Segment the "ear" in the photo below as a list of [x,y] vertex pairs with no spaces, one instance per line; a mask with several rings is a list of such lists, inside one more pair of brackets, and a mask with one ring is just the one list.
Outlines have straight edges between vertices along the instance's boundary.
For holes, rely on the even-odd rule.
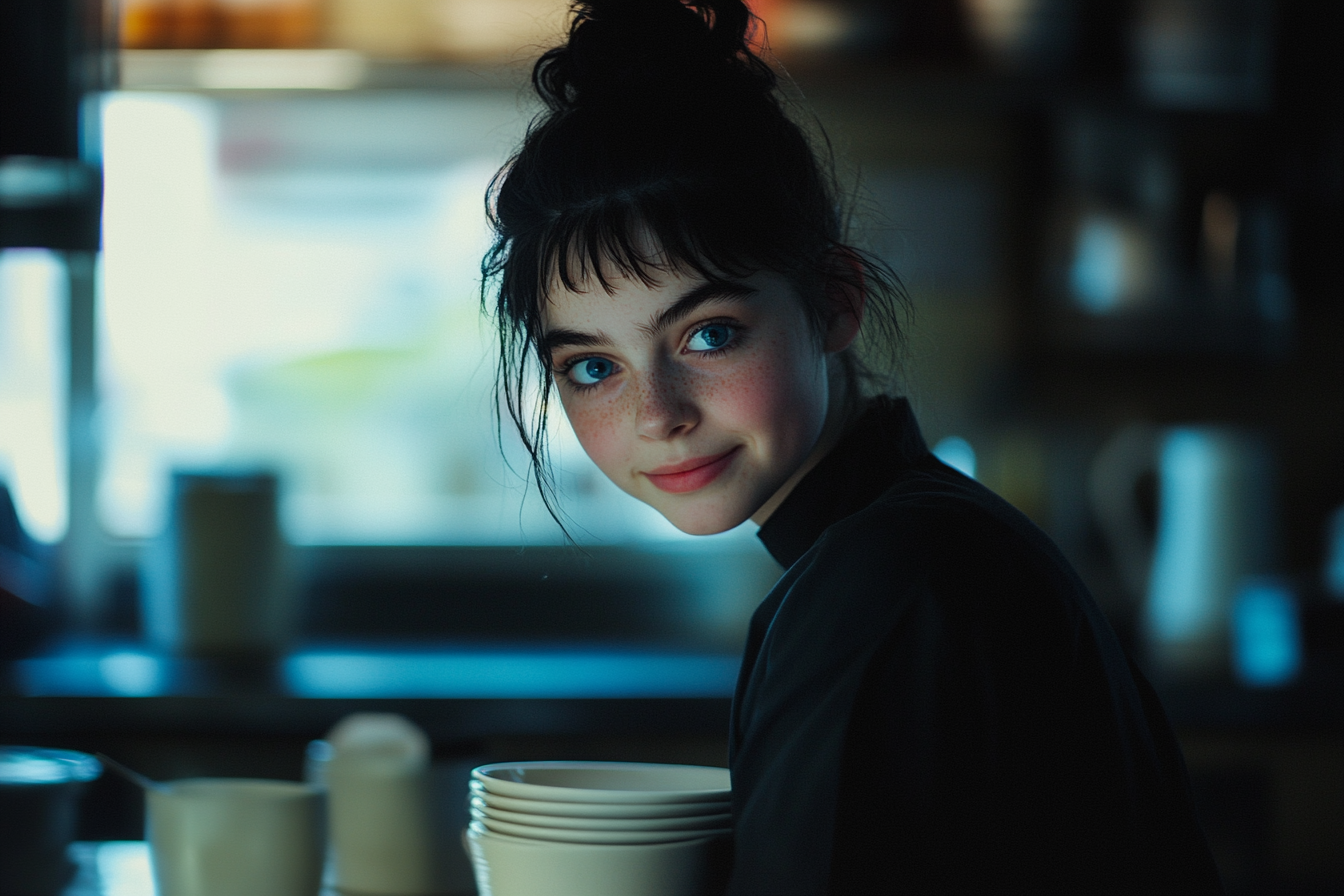
[[861,328],[866,300],[866,290],[863,260],[853,251],[844,247],[838,247],[830,251],[828,259],[828,273],[824,289],[827,306],[827,325],[823,348],[826,353],[838,353],[849,347],[857,337]]

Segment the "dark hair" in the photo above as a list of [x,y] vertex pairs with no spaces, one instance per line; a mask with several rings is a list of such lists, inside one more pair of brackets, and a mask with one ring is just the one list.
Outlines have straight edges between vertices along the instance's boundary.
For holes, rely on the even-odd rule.
[[[845,243],[847,218],[840,205],[829,147],[822,136],[819,151],[783,108],[774,71],[750,47],[756,21],[742,0],[582,0],[575,2],[567,43],[543,53],[532,72],[532,85],[546,108],[532,121],[522,146],[496,175],[487,194],[487,212],[496,237],[483,262],[483,305],[495,315],[500,343],[498,381],[504,405],[532,459],[532,472],[548,509],[559,519],[546,457],[546,421],[551,393],[551,364],[542,336],[542,311],[555,282],[570,290],[594,281],[610,292],[612,274],[652,283],[669,268],[715,280],[767,269],[784,275],[794,284],[819,338],[829,317],[823,284],[839,282],[867,294],[863,344],[891,354],[899,343],[905,296],[897,276],[881,261]],[[850,349],[838,358],[850,407],[857,405],[862,384],[882,381]],[[529,402],[534,375],[539,392]]]

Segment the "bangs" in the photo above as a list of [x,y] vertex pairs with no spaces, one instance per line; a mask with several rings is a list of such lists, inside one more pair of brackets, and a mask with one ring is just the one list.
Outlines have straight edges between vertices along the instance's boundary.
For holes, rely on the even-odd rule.
[[764,267],[777,268],[781,260],[742,233],[737,241],[725,239],[722,231],[727,216],[723,207],[685,201],[697,193],[686,182],[669,180],[638,191],[628,190],[587,203],[565,215],[558,215],[539,233],[535,248],[537,305],[547,304],[555,287],[570,291],[585,291],[595,284],[610,294],[616,289],[616,280],[632,280],[654,287],[662,274],[697,275],[708,280],[745,276]]

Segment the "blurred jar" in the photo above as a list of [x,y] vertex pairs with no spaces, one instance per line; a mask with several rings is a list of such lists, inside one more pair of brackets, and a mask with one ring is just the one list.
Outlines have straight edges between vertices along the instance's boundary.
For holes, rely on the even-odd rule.
[[126,0],[122,8],[122,46],[128,49],[192,49],[227,48],[285,49],[316,46],[320,32],[321,6],[318,0]]
[[565,0],[329,0],[325,22],[327,44],[384,57],[428,57],[515,62],[535,56],[535,48],[556,43],[563,35],[568,4]]
[[1068,60],[1073,47],[1080,4],[1065,0],[961,0],[971,34],[987,59],[994,67],[1011,72],[1046,72],[1058,69]]
[[1099,203],[1086,203],[1077,212],[1076,220],[1072,221],[1066,278],[1068,294],[1077,307],[1091,314],[1102,315],[1135,311],[1151,307],[1157,299],[1161,277],[1158,239],[1154,229],[1141,215]]
[[1178,301],[1177,274],[1172,232],[1179,192],[1176,169],[1165,136],[1129,116],[1087,112],[1070,115],[1059,130],[1059,154],[1065,185],[1056,203],[1048,242],[1046,265],[1053,290],[1068,309],[1099,318],[1149,314]]
[[230,48],[281,49],[304,48],[316,45],[320,28],[320,10],[316,0],[217,0],[219,28],[219,46]]
[[31,747],[0,747],[0,893],[27,896],[54,896],[62,891],[72,878],[75,868],[67,857],[67,850],[75,835],[79,797],[87,783],[101,775],[101,765],[94,757],[79,752]]
[[383,896],[423,896],[444,892],[445,873],[431,802],[429,742],[424,732],[404,717],[393,714],[359,713],[345,718],[327,735],[326,746],[310,746],[305,772],[307,779],[327,789],[330,842],[337,889],[344,893],[379,894]]
[[294,595],[288,578],[287,551],[277,520],[278,479],[268,474],[176,473],[173,479],[168,526],[145,553],[142,615],[151,641],[174,652],[226,658],[274,654],[288,642],[294,619]]
[[212,0],[125,0],[122,6],[121,33],[122,46],[127,49],[183,49],[215,47],[217,37],[216,8]]
[[157,49],[171,46],[172,20],[172,0],[125,0],[121,9],[120,33],[121,47],[128,49]]

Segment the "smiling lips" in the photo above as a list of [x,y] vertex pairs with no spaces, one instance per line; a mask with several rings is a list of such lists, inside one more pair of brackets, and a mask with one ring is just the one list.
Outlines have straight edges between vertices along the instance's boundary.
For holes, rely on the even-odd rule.
[[718,455],[690,459],[682,463],[664,466],[643,474],[660,490],[670,493],[684,493],[694,491],[704,487],[716,479],[729,466],[741,447],[740,445]]

